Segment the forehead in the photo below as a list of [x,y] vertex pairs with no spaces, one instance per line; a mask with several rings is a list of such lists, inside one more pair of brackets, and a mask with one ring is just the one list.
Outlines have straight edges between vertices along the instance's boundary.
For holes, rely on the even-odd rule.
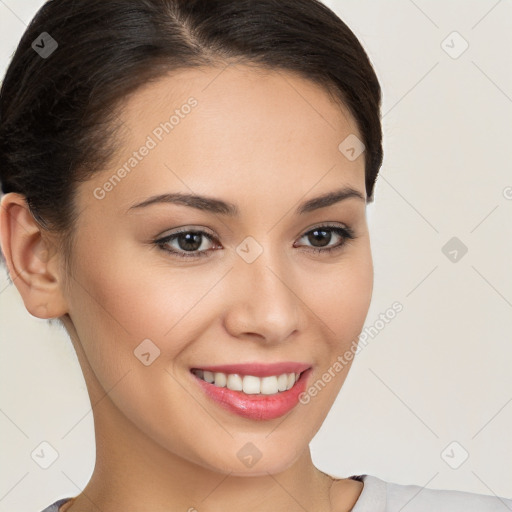
[[124,125],[122,149],[110,167],[97,175],[87,187],[89,194],[93,188],[112,182],[106,199],[124,209],[148,195],[165,192],[180,191],[225,196],[269,194],[269,189],[280,191],[281,197],[291,194],[300,196],[318,184],[317,192],[322,192],[341,185],[349,185],[364,192],[364,154],[354,160],[348,160],[338,147],[348,136],[361,137],[354,120],[346,108],[334,101],[323,87],[293,73],[232,64],[226,67],[206,67],[174,71],[155,82],[149,83],[129,97],[118,114]]

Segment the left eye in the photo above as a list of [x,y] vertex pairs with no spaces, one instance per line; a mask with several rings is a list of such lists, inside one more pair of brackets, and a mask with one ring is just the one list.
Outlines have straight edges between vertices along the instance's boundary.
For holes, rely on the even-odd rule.
[[[347,240],[351,240],[355,238],[353,231],[349,227],[331,226],[321,226],[311,230],[304,234],[301,238],[307,237],[307,240],[311,242],[319,242],[321,247],[312,247],[310,250],[317,253],[328,252],[342,248],[346,244]],[[341,238],[341,242],[335,245],[326,247],[332,239],[332,232],[338,237]]]
[[[217,241],[213,235],[201,230],[193,230],[189,229],[173,233],[163,238],[154,241],[155,245],[169,253],[181,257],[198,257],[207,256],[212,249],[201,249],[206,238],[209,242]],[[335,250],[340,249],[345,245],[347,240],[353,240],[355,236],[351,228],[347,227],[333,226],[321,226],[311,229],[299,238],[306,238],[311,243],[318,243],[321,245],[311,247],[307,250],[319,253],[326,253]],[[331,241],[333,234],[342,239],[337,245],[328,245]],[[174,242],[177,243],[177,247],[170,244]]]

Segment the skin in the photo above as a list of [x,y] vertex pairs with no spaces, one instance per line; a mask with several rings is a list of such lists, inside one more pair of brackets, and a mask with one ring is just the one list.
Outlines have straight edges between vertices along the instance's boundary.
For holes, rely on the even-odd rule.
[[[55,239],[39,227],[28,211],[23,196],[11,192],[1,200],[1,242],[10,273],[29,313],[40,318],[62,318],[75,347],[93,407],[96,442],[96,464],[90,482],[71,504],[61,507],[61,512],[148,510],[155,512],[196,509],[211,512],[241,509],[248,511],[349,511],[355,504],[364,484],[348,479],[334,479],[314,467],[308,445],[326,417],[351,367],[348,363],[308,404],[298,404],[288,415],[273,420],[253,421],[224,410],[205,396],[188,370],[202,365],[253,362],[297,361],[310,363],[314,370],[308,383],[316,382],[355,341],[364,324],[373,291],[373,267],[364,200],[353,197],[300,216],[293,212],[300,202],[348,185],[365,197],[364,154],[350,162],[337,147],[350,133],[362,138],[353,118],[318,85],[291,73],[233,65],[180,71],[138,90],[118,113],[125,126],[123,148],[109,166],[78,187],[76,204],[79,211],[71,276],[65,273],[62,254],[56,249]],[[199,103],[143,160],[100,201],[92,194],[145,142],[149,133],[192,95]],[[134,204],[158,194],[170,192],[198,193],[235,203],[241,211],[238,219],[179,205],[163,203],[127,211]],[[207,257],[179,258],[152,243],[182,226],[210,231],[216,240],[203,239],[200,250],[212,249]],[[326,223],[351,226],[356,236],[337,251],[316,255],[310,249],[323,246],[308,238],[307,232]],[[235,250],[250,235],[262,246],[262,254],[249,265]],[[145,367],[133,352],[147,337],[160,349],[160,356]],[[251,468],[242,464],[236,453],[250,441],[263,455]],[[344,240],[331,230],[330,247]],[[177,251],[186,252],[176,239],[168,244]]]

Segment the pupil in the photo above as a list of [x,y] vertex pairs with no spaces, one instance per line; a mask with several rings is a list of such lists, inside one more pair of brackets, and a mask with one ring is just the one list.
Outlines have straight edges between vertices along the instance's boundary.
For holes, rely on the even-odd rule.
[[[194,251],[198,250],[201,245],[201,233],[186,233],[178,236],[178,242],[180,249],[188,251]],[[186,240],[184,244],[180,243],[184,240],[182,239]]]
[[[324,246],[329,244],[331,236],[331,233],[327,231],[323,230],[315,229],[316,230],[312,231],[308,238],[311,243],[315,240],[321,242],[320,246]],[[324,237],[323,241],[322,237]]]

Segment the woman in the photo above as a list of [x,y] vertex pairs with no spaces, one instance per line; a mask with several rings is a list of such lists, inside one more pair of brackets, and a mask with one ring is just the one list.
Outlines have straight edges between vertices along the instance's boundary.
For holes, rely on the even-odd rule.
[[386,482],[369,474],[336,479],[313,466],[308,444],[325,419],[350,369],[352,359],[339,363],[338,355],[347,352],[361,331],[373,293],[373,268],[366,213],[383,156],[380,117],[381,89],[365,51],[349,28],[331,11],[316,0],[52,0],[41,8],[23,37],[5,76],[0,97],[0,154],[3,197],[0,222],[2,251],[11,277],[30,313],[38,318],[57,319],[66,328],[78,356],[93,407],[97,454],[93,475],[81,494],[53,502],[44,512],[112,512],[122,510],[187,510],[392,511],[405,510],[496,511],[512,506],[512,500],[464,492],[432,490]]

